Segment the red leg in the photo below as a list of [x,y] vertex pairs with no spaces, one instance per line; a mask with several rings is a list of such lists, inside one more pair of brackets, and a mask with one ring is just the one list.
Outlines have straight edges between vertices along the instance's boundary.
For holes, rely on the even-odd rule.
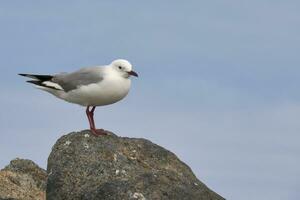
[[93,106],[90,112],[91,114],[91,118],[92,124],[94,129],[96,129],[95,123],[94,120],[94,113],[96,106]]
[[87,106],[86,111],[86,115],[87,115],[90,127],[90,129],[93,129],[94,127],[93,120],[92,122],[91,114],[89,108],[91,106]]
[[90,129],[93,135],[97,136],[102,135],[106,135],[107,133],[102,129],[96,129],[94,119],[94,113],[96,106],[93,106],[91,110],[90,109],[89,110],[90,106],[87,106],[86,112],[89,122],[90,125]]

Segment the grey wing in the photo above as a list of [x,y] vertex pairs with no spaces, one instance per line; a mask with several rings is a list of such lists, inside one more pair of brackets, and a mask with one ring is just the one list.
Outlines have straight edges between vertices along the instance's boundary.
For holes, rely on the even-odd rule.
[[102,67],[91,67],[89,68],[84,68],[72,73],[64,73],[56,75],[55,75],[51,81],[58,84],[67,92],[76,89],[81,86],[86,85],[88,85],[93,83],[97,83],[103,80],[103,76],[104,76]]

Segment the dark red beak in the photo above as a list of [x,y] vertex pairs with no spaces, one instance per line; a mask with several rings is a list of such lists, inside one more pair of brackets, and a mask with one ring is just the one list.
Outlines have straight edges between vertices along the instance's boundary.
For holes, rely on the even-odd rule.
[[129,75],[133,76],[138,77],[138,74],[132,70],[133,71],[128,72]]

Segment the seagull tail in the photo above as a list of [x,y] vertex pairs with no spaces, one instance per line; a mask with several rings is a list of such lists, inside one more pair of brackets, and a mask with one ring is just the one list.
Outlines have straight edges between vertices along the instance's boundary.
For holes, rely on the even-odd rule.
[[37,88],[43,89],[47,88],[50,89],[59,90],[63,90],[63,89],[59,84],[52,82],[52,80],[53,76],[49,75],[44,75],[26,74],[18,74],[21,76],[27,77],[32,79],[34,80],[29,80],[25,82],[27,82],[35,85],[39,87]]

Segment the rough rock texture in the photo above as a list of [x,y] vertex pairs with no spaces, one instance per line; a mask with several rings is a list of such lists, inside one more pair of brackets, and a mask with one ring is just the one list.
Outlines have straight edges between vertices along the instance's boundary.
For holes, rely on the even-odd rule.
[[0,200],[42,200],[46,199],[45,191],[46,189],[46,182],[47,176],[46,171],[37,166],[36,164],[29,160],[21,159],[15,159],[10,162],[10,164],[0,171]]
[[175,200],[222,200],[223,198],[208,188],[201,182],[197,179],[189,167],[178,159],[174,154],[155,144],[147,140],[143,139],[123,138],[110,133],[106,136],[96,137],[92,136],[89,131],[83,131],[81,132],[74,132],[60,138],[54,146],[48,160],[48,164],[47,171],[48,175],[47,190],[47,200],[66,200],[70,199],[74,200],[79,199],[91,200],[95,199],[108,200]]

